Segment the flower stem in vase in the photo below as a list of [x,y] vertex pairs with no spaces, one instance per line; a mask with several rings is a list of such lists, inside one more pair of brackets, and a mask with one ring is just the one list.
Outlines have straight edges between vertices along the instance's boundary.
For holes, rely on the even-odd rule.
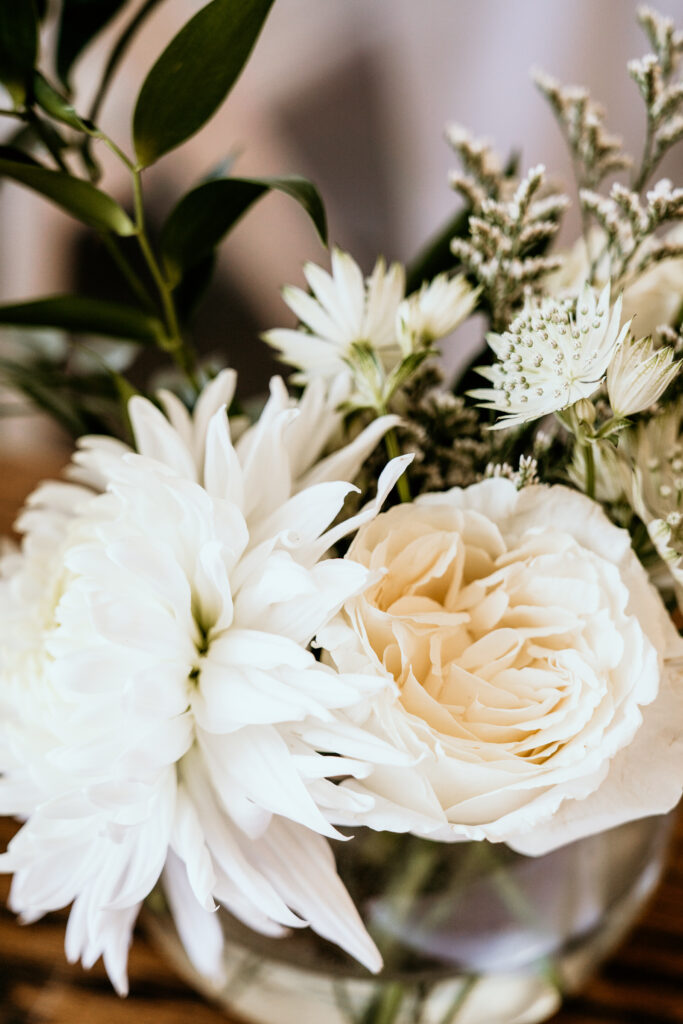
[[371,1000],[359,1019],[359,1024],[395,1024],[404,1004],[404,1000],[407,994],[406,987],[398,982],[390,982],[384,986]]

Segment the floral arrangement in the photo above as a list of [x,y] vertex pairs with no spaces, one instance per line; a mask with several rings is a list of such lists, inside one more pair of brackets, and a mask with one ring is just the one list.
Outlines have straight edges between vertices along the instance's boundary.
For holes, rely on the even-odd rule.
[[[214,909],[220,904],[250,928],[274,937],[308,926],[377,973],[383,960],[337,873],[331,845],[361,827],[439,841],[489,841],[534,856],[627,821],[670,810],[683,789],[683,650],[677,628],[683,591],[683,400],[680,377],[683,304],[683,190],[652,178],[663,155],[683,136],[682,32],[648,8],[638,14],[653,52],[628,67],[646,106],[647,137],[641,162],[629,158],[587,92],[538,76],[573,154],[584,234],[568,252],[551,248],[568,201],[538,166],[524,174],[459,127],[446,134],[462,165],[450,181],[464,203],[448,230],[408,269],[380,258],[367,278],[350,254],[332,248],[330,271],[308,263],[305,288],[286,287],[283,298],[299,324],[264,336],[294,373],[272,379],[267,402],[251,421],[236,400],[236,373],[198,360],[185,328],[222,238],[253,202],[274,189],[297,200],[326,240],[324,211],[316,188],[300,178],[211,177],[178,201],[154,246],[146,229],[143,171],[206,123],[239,75],[272,4],[263,0],[213,0],[200,8],[163,52],[142,86],[133,118],[134,156],[97,128],[98,108],[123,51],[154,3],[145,4],[124,28],[87,116],[69,95],[70,68],[102,24],[80,20],[65,0],[55,38],[58,86],[37,68],[42,4],[0,4],[0,73],[20,130],[0,155],[0,174],[44,195],[97,232],[131,286],[130,306],[60,295],[0,307],[0,323],[22,329],[48,326],[65,331],[65,350],[52,360],[30,348],[2,359],[2,376],[79,436],[63,480],[45,482],[30,496],[2,558],[0,808],[23,822],[0,862],[13,876],[10,904],[25,922],[70,905],[65,953],[88,968],[101,956],[117,992],[127,992],[126,956],[141,904],[160,885],[191,960],[208,976],[220,975],[223,936]],[[176,364],[166,389],[141,393],[108,361],[102,335],[123,347],[156,346]],[[476,312],[490,321],[481,349],[455,382],[444,379],[439,344],[458,345],[457,327]],[[111,150],[132,175],[133,216],[97,184],[101,147]],[[134,244],[146,267],[139,275],[128,255]]]

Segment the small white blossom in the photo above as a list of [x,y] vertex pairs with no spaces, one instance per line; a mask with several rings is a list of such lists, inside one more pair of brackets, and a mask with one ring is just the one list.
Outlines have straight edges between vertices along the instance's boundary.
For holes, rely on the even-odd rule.
[[616,417],[623,418],[647,409],[658,400],[679,372],[681,362],[674,360],[674,350],[668,346],[656,349],[652,339],[648,337],[637,341],[633,338],[626,339],[617,349],[607,371],[607,385],[609,400]]
[[336,248],[331,254],[332,274],[312,263],[305,264],[304,273],[312,295],[297,287],[287,287],[282,291],[285,302],[303,325],[297,329],[271,329],[263,335],[264,340],[280,351],[283,361],[299,369],[293,380],[302,383],[317,377],[332,379],[349,373],[347,362],[352,355],[354,346],[369,346],[378,353],[386,369],[392,368],[401,359],[396,333],[396,320],[398,308],[404,296],[405,276],[403,267],[395,262],[388,267],[381,257],[377,262],[370,277],[365,281],[361,269],[350,255]]
[[480,290],[471,288],[463,274],[449,279],[448,274],[442,273],[408,297],[400,304],[397,317],[397,331],[402,350],[406,354],[450,334],[473,311]]
[[591,396],[599,387],[615,350],[625,337],[629,325],[620,328],[621,298],[610,308],[610,287],[606,286],[599,296],[587,284],[575,303],[560,301],[529,302],[506,333],[487,335],[487,341],[499,359],[493,366],[480,368],[478,372],[492,382],[493,387],[469,392],[485,407],[506,413],[495,427],[505,427],[533,420],[566,408],[583,398]]

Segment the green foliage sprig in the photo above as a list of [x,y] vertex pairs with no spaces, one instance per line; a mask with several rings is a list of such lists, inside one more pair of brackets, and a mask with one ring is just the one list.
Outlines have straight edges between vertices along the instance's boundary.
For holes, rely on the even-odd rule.
[[[179,199],[162,227],[158,246],[153,245],[148,229],[143,184],[144,171],[204,127],[229,94],[250,57],[274,0],[212,0],[199,9],[170,41],[148,73],[139,92],[131,119],[132,151],[106,134],[96,123],[104,99],[131,41],[161,0],[146,0],[136,6],[128,0],[104,0],[96,5],[83,0],[61,0],[56,34],[40,32],[50,5],[32,0],[0,0],[0,80],[11,102],[0,114],[20,123],[10,143],[0,148],[0,175],[41,195],[98,234],[130,288],[132,300],[128,305],[73,295],[51,296],[0,306],[0,324],[22,329],[50,327],[70,333],[112,337],[127,343],[158,347],[171,357],[195,393],[202,384],[201,373],[183,321],[212,274],[216,248],[252,204],[273,191],[292,197],[310,217],[323,244],[327,242],[326,216],[320,195],[310,182],[298,176],[250,179],[223,176],[201,184]],[[43,359],[31,366],[37,376],[29,390],[26,364],[6,359],[0,363],[0,376],[36,402],[35,392],[60,394],[68,390],[75,407],[68,427],[79,433],[84,419],[67,360],[55,364]],[[99,32],[117,16],[133,9],[106,59],[89,113],[82,115],[72,89],[74,67]],[[107,147],[124,166],[130,177],[132,215],[100,185],[99,147]],[[126,389],[105,363],[102,368],[111,401],[118,401]],[[141,275],[121,240],[133,241],[147,272]],[[53,84],[44,68],[55,67],[60,85]],[[44,47],[42,38],[53,39],[54,53]]]

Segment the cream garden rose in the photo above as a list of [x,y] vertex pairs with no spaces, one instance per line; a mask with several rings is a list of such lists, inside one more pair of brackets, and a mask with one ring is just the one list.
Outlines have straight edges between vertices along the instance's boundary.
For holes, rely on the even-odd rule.
[[356,722],[413,756],[411,767],[375,767],[367,778],[344,783],[349,789],[374,796],[373,808],[358,820],[375,828],[414,832],[438,839],[485,839],[508,842],[522,852],[539,853],[630,819],[668,810],[679,800],[683,775],[683,686],[674,658],[680,654],[679,638],[631,548],[628,534],[611,524],[596,503],[569,488],[538,486],[519,491],[500,477],[393,508],[359,530],[347,557],[383,574],[366,592],[351,599],[318,639],[339,669],[377,673],[387,679],[385,688],[356,713]]

